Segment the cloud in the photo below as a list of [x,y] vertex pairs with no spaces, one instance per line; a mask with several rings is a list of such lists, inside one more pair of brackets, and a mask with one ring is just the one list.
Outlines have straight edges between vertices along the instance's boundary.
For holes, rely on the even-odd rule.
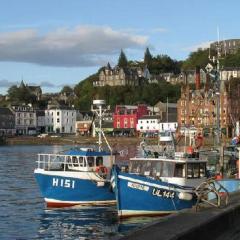
[[73,29],[63,28],[42,35],[34,29],[28,29],[12,32],[0,33],[0,61],[9,61],[31,63],[49,66],[67,67],[98,66],[104,64],[108,61],[110,55],[119,54],[120,49],[137,49],[144,48],[147,44],[148,38],[145,36],[127,32],[114,30],[109,27],[87,26],[79,26]]
[[5,79],[1,79],[3,80],[0,80],[0,88],[7,88],[13,85],[19,85],[19,82],[13,81],[9,81]]
[[[26,83],[24,80],[24,83],[30,86],[38,86],[36,85],[43,87],[52,88],[56,88],[65,86],[67,84],[58,84],[60,85],[56,84],[50,83],[46,81],[43,81],[38,84],[34,83]],[[5,79],[1,79],[3,80],[0,80],[0,88],[8,88],[14,85],[20,86],[18,85],[20,85],[20,81],[10,81]]]
[[193,46],[182,48],[183,51],[188,51],[193,52],[198,50],[199,49],[205,49],[210,47],[210,44],[214,41],[206,41],[208,42],[203,42],[199,44]]

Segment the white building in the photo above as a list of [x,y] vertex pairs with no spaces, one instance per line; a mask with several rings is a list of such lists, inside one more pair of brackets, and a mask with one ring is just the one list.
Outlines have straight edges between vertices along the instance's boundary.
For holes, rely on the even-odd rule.
[[239,78],[240,76],[240,68],[238,67],[226,67],[220,70],[220,79],[224,81],[230,80],[232,78]]
[[33,135],[37,133],[36,129],[37,125],[37,121],[36,112],[31,105],[12,105],[11,107],[13,111],[15,114],[15,122],[16,134],[21,135]]
[[144,116],[138,119],[137,125],[136,128],[138,132],[142,133],[151,134],[153,135],[158,133],[159,132],[160,116],[156,116],[152,115],[153,116],[149,115],[151,116]]
[[141,133],[141,134],[145,134],[149,136],[153,136],[156,135],[161,132],[170,131],[175,132],[178,126],[177,121],[166,121],[165,117],[164,115],[162,119],[161,116],[152,115],[154,116],[144,116],[138,119],[137,127],[137,131]]
[[76,110],[75,110],[71,108],[64,108],[58,107],[60,108],[53,108],[45,110],[45,120],[46,132],[53,133],[75,133],[76,117]]

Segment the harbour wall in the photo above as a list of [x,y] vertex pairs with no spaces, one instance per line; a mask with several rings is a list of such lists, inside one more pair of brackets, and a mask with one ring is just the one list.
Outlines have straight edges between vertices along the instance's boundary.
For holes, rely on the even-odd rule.
[[208,206],[202,206],[198,212],[194,209],[189,210],[185,210],[175,214],[170,215],[161,219],[142,228],[130,233],[123,237],[117,239],[126,240],[135,240],[139,239],[144,240],[207,240],[234,239],[229,235],[238,233],[240,237],[240,193],[235,193],[230,195],[230,204],[226,207],[220,208],[216,208]]

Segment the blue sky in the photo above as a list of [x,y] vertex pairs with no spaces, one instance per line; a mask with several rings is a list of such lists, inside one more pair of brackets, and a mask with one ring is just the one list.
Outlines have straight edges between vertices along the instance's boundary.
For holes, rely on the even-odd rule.
[[217,40],[217,28],[220,28],[220,39],[239,38],[239,17],[240,1],[236,0],[197,0],[123,0],[119,1],[109,0],[43,0],[39,1],[25,0],[1,0],[0,29],[0,93],[5,94],[10,85],[19,84],[21,80],[30,85],[41,85],[44,92],[57,92],[65,85],[73,86],[88,76],[96,72],[98,68],[110,62],[114,66],[117,62],[120,50],[124,50],[129,60],[142,60],[146,47],[150,47],[151,55],[166,54],[177,60],[186,59],[190,52],[200,47],[207,47],[211,41]]

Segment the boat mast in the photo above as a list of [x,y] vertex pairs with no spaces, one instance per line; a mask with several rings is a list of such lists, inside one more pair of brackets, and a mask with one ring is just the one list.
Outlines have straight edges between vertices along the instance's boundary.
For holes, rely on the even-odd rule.
[[105,105],[105,100],[93,100],[93,105],[91,107],[91,111],[95,113],[96,113],[97,116],[99,121],[99,128],[98,139],[98,143],[99,151],[102,151],[102,125],[103,109],[103,105]]
[[103,137],[110,151],[111,155],[111,166],[114,162],[113,161],[112,153],[112,149],[102,129],[102,121],[104,113],[107,109],[108,108],[102,108],[106,105],[105,100],[93,100],[93,105],[91,107],[91,111],[95,113],[96,113],[97,116],[99,120],[99,128],[98,139],[99,151],[101,151],[103,150],[102,145],[102,137]]
[[[220,102],[221,92],[221,87],[220,68],[220,59],[221,55],[220,48],[221,48],[219,40],[219,29],[218,31],[218,35],[217,52],[217,56],[210,57],[210,49],[209,52],[209,60],[215,65],[213,69],[207,69],[208,65],[206,68],[210,75],[211,76],[213,77],[214,81],[213,89],[214,91],[214,96],[213,96],[216,100],[216,143],[217,146],[220,146],[221,142],[221,131],[220,114],[221,100]],[[211,64],[210,65],[212,68]]]

